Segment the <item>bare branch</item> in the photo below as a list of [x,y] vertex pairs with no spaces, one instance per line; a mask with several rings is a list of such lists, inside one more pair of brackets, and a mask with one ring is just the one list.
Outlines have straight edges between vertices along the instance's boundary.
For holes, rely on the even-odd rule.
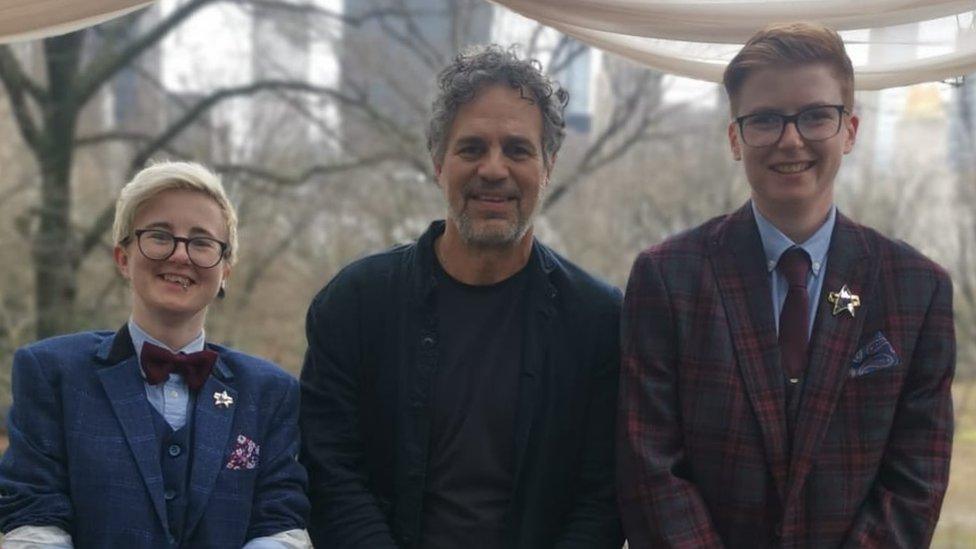
[[35,185],[35,182],[29,179],[26,179],[8,189],[4,192],[0,194],[0,205],[21,193],[29,189]]
[[314,16],[319,16],[335,20],[351,26],[360,26],[368,20],[391,16],[397,16],[402,13],[402,9],[379,8],[366,11],[354,16],[328,9],[309,2],[291,2],[287,0],[241,0],[241,4],[249,4],[255,7],[261,7]]
[[[40,144],[40,137],[25,97],[25,92],[30,93],[32,87],[39,91],[36,84],[32,84],[28,76],[24,73],[8,45],[0,45],[0,78],[3,82],[6,89],[13,113],[17,122],[20,133],[27,144],[32,150],[36,151]],[[41,97],[38,93],[34,98]]]
[[401,157],[390,154],[380,154],[372,157],[363,158],[348,162],[342,162],[334,164],[314,165],[297,175],[287,175],[254,165],[230,164],[217,164],[212,167],[220,173],[231,175],[245,175],[267,181],[280,186],[299,186],[314,178],[327,176],[377,164],[385,161],[398,159]]
[[342,94],[333,88],[315,85],[307,82],[294,80],[263,80],[240,86],[219,89],[198,101],[188,109],[166,129],[136,154],[130,165],[132,170],[138,170],[154,154],[160,150],[187,128],[199,120],[202,115],[222,101],[236,97],[252,95],[262,91],[281,90],[288,90],[329,96],[341,102],[352,105],[358,105],[357,101]]
[[552,74],[558,74],[566,69],[579,57],[588,51],[588,46],[581,43],[566,36],[563,36],[558,46],[554,51],[548,67],[548,72]]
[[180,6],[152,29],[129,44],[121,50],[114,50],[104,49],[105,53],[93,60],[82,73],[75,86],[77,105],[84,105],[96,91],[106,82],[145,51],[155,45],[161,40],[173,29],[201,8],[217,0],[191,0]]
[[528,45],[526,55],[530,58],[535,58],[538,50],[538,43],[543,31],[546,27],[541,24],[537,24],[533,29],[533,30],[528,41]]
[[[391,25],[385,17],[379,19],[379,24],[385,34],[410,51],[427,67],[435,70],[441,65],[438,54],[432,55],[427,51],[429,44],[425,44],[421,35],[410,33],[402,33]],[[408,25],[408,31],[412,30]]]

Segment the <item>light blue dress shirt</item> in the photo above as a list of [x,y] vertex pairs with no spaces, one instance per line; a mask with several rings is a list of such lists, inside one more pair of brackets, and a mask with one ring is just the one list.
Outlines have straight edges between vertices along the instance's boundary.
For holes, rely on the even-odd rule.
[[[172,373],[164,383],[156,385],[145,383],[147,397],[150,403],[174,430],[178,430],[186,424],[187,413],[190,402],[190,393],[188,387],[180,374]],[[146,341],[175,353],[188,353],[203,351],[205,343],[205,336],[203,331],[192,341],[180,349],[174,350],[148,334],[131,319],[128,322],[129,333],[138,358],[141,364],[141,350]],[[145,377],[144,373],[140,367],[140,373]]]
[[780,315],[785,301],[789,286],[783,274],[775,269],[781,256],[790,247],[797,246],[807,251],[811,261],[811,271],[808,276],[807,285],[809,300],[809,313],[808,338],[811,336],[826,271],[827,255],[832,234],[836,220],[836,206],[832,206],[825,222],[809,239],[800,244],[795,243],[778,229],[759,212],[753,202],[752,207],[760,235],[766,261],[766,267],[770,277],[770,285],[775,325],[778,332]]

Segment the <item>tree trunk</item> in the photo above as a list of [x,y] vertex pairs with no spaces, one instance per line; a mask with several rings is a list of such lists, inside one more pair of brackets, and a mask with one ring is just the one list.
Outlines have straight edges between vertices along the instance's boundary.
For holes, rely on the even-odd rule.
[[70,226],[71,199],[70,168],[71,146],[58,143],[42,160],[41,175],[41,205],[39,226],[33,242],[33,256],[35,267],[35,297],[37,309],[36,335],[38,339],[64,333],[74,328],[74,309],[77,291],[77,248]]
[[79,53],[83,39],[83,32],[77,32],[44,41],[50,98],[43,106],[44,121],[41,142],[36,152],[41,178],[39,225],[33,241],[32,253],[35,267],[36,335],[38,339],[68,332],[75,328],[74,311],[77,293],[77,275],[79,262],[77,240],[71,227],[72,192],[71,185],[71,169],[78,108],[73,87],[78,71]]

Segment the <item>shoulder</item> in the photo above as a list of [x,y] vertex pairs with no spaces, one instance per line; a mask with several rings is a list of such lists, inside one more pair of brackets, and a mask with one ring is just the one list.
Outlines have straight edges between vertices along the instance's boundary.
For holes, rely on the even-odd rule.
[[245,384],[256,384],[264,386],[278,386],[285,388],[297,384],[297,380],[289,373],[273,362],[263,358],[252,355],[221,345],[209,343],[208,346],[219,353],[220,358],[240,381]]
[[605,281],[598,278],[543,244],[539,243],[542,259],[550,270],[550,279],[559,291],[577,300],[583,304],[612,312],[618,310],[622,299],[622,294],[620,290]]
[[83,332],[46,338],[17,349],[14,354],[13,367],[14,377],[30,384],[29,379],[39,381],[43,378],[46,383],[57,384],[62,377],[66,375],[73,379],[80,375],[84,377],[94,371],[92,367],[96,352],[105,341],[115,336],[113,331],[98,331],[96,332]]
[[398,245],[384,251],[365,256],[350,263],[344,267],[317,293],[312,302],[312,309],[331,299],[341,298],[350,294],[375,289],[392,281],[402,269],[405,262],[411,262],[416,252],[417,242]]
[[715,217],[695,227],[677,233],[656,244],[652,245],[640,252],[634,262],[633,271],[648,269],[650,265],[658,265],[658,268],[688,272],[704,262],[709,253],[711,243],[722,238],[722,233],[726,230],[728,223],[734,222],[731,218],[733,213]]
[[947,271],[937,263],[906,242],[889,238],[872,228],[845,219],[841,227],[846,226],[851,228],[860,235],[871,254],[878,258],[883,277],[903,280],[912,284],[921,283],[928,280],[938,283],[950,283],[950,277]]
[[86,361],[91,359],[93,353],[108,339],[113,338],[116,332],[108,331],[89,331],[51,337],[34,342],[18,349],[15,356],[20,357],[30,356],[40,362],[52,361],[60,363],[71,362],[73,357],[83,357]]

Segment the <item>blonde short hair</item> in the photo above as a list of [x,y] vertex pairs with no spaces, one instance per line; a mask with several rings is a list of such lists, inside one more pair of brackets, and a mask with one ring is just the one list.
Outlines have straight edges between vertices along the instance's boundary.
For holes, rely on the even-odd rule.
[[208,169],[199,164],[190,162],[160,162],[143,169],[134,176],[123,188],[117,201],[113,229],[114,244],[120,246],[127,244],[133,236],[133,223],[136,213],[140,207],[161,192],[173,189],[198,191],[213,199],[222,211],[227,230],[228,245],[224,258],[229,265],[233,265],[237,257],[237,217],[235,209],[228,198],[219,177]]

